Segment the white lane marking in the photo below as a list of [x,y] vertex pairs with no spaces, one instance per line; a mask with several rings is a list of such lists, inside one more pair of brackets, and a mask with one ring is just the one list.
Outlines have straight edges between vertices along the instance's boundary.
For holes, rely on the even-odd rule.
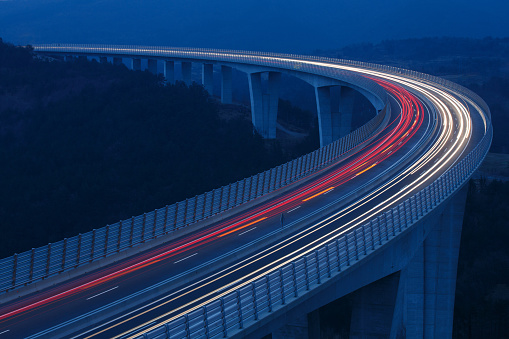
[[117,289],[120,286],[116,286],[116,287],[110,289],[102,292],[86,299],[87,300],[89,300],[101,295],[113,290]]
[[[466,136],[465,139],[467,138]],[[401,178],[401,180],[402,180],[402,179]]]
[[[369,212],[370,212],[375,209],[373,209],[367,212],[362,215],[363,216]],[[400,182],[405,178],[402,178],[397,181]],[[354,225],[349,228],[350,229],[355,226],[357,225]],[[145,332],[150,330],[152,329],[148,329],[146,330],[145,331]],[[354,220],[354,221],[358,219],[359,219],[359,217],[355,219]],[[192,309],[196,309],[197,308],[195,307]],[[398,197],[397,199],[402,199]],[[286,257],[287,257],[291,255],[287,255]],[[379,205],[375,206],[378,207],[379,207]],[[319,239],[316,241],[320,240],[322,239]],[[198,306],[197,307],[202,306],[200,305]],[[371,200],[374,198],[369,199]],[[379,192],[378,196],[380,194]],[[314,244],[316,242],[315,240]],[[436,171],[438,171],[437,169]],[[435,174],[434,172],[433,174]],[[317,246],[319,246],[318,244]]]
[[241,280],[235,281],[231,283],[216,291],[218,293],[222,292],[224,290],[229,288],[230,287],[242,282],[243,280],[242,278]]
[[134,335],[141,330],[143,330],[143,329],[156,323],[156,321],[154,321],[141,327],[132,332],[128,332],[130,333],[124,335],[121,337],[119,338],[127,338],[129,336]]
[[393,152],[391,151],[386,154],[389,155]]
[[329,190],[326,192],[322,194],[325,195],[333,191],[335,189],[333,188]]
[[255,227],[252,228],[237,235],[239,236],[249,232],[257,228]]
[[195,253],[189,256],[174,262],[174,264],[175,264],[190,258],[198,254],[199,253]]
[[292,209],[287,212],[288,213],[290,213],[300,208],[301,206],[300,205],[298,206],[297,207]]
[[6,330],[2,332],[0,332],[0,335],[4,334],[10,331],[11,330]]

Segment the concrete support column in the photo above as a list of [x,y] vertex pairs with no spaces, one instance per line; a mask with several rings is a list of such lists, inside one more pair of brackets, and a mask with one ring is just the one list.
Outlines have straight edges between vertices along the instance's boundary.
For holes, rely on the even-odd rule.
[[203,64],[202,67],[202,83],[206,91],[211,95],[213,95],[213,64]]
[[320,142],[320,146],[323,147],[329,144],[333,141],[332,124],[331,110],[330,95],[330,86],[324,87],[315,87],[315,93],[319,125]]
[[350,331],[350,339],[377,338],[388,338],[390,334],[399,279],[399,273],[395,273],[387,277],[383,278],[360,289],[353,294],[353,304]]
[[252,120],[254,127],[263,138],[274,139],[276,138],[276,131],[277,115],[279,95],[279,89],[281,77],[281,73],[277,72],[269,72],[268,76],[267,93],[264,93],[262,85],[261,73],[248,73],[251,105]]
[[131,69],[134,71],[141,71],[141,59],[137,58],[133,58],[132,61],[131,65]]
[[113,64],[116,65],[122,65],[123,63],[123,61],[121,57],[114,57],[113,60]]
[[155,59],[149,59],[147,60],[148,68],[149,72],[157,75],[157,60]]
[[192,84],[192,80],[191,73],[192,63],[183,61],[182,63],[181,61],[182,79],[186,85],[190,86]]
[[221,68],[221,103],[226,104],[231,104],[232,102],[232,67],[222,65]]
[[175,82],[174,69],[174,61],[166,60],[164,63],[164,75],[167,84],[172,84]]
[[438,221],[432,220],[434,226],[406,268],[402,270],[398,291],[390,338],[450,338],[452,334],[454,303],[457,267],[462,224],[467,190],[467,185],[449,201]]
[[100,63],[107,63],[108,61],[108,60],[106,56],[100,56],[99,59]]
[[340,119],[339,129],[338,133],[340,138],[348,134],[352,131],[352,119],[354,99],[354,91],[351,87],[341,86],[340,95],[339,105]]
[[319,120],[320,140],[321,148],[348,134],[351,132],[351,124],[353,109],[353,89],[345,86],[324,86],[320,87],[315,87],[315,92],[318,116]]

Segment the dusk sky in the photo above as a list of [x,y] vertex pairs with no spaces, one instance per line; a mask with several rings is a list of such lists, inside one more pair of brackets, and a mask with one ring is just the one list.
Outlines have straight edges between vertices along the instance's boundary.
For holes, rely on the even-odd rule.
[[486,36],[499,37],[509,36],[507,17],[509,2],[498,0],[486,0],[482,2],[469,0],[433,0],[425,1],[407,0],[377,1],[357,0],[353,1],[335,0],[301,1],[261,0],[192,0],[182,1],[158,0],[0,0],[0,37],[15,44],[60,42],[65,43],[99,43],[159,45],[243,49],[288,52],[310,52],[316,49],[331,49],[354,43],[369,42],[378,42],[382,40],[439,36],[448,36],[481,38]]

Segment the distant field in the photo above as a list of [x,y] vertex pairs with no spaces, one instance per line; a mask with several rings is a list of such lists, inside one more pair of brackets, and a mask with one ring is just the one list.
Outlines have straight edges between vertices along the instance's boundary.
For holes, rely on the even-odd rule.
[[479,169],[478,174],[484,176],[488,176],[505,177],[509,179],[509,154],[495,153],[488,153],[485,160]]

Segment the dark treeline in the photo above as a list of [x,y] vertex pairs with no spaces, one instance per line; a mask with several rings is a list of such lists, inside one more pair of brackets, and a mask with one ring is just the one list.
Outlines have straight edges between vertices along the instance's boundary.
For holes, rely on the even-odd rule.
[[489,183],[481,179],[476,182],[472,181],[470,183],[463,224],[457,280],[454,320],[454,338],[462,339],[479,338],[509,338],[509,332],[509,258],[509,182],[493,181]]
[[[33,58],[30,49],[16,47],[0,42],[0,211],[0,258],[6,256],[112,223],[205,192],[280,164],[306,150],[306,146],[297,145],[294,149],[282,151],[278,142],[265,141],[253,131],[250,120],[240,117],[225,120],[220,118],[221,106],[199,85],[186,86],[181,83],[165,87],[161,78],[146,72],[131,72],[124,67],[77,59],[73,62],[50,61]],[[297,109],[300,118],[306,120],[306,114]],[[292,106],[288,104],[285,109],[292,110]]]

